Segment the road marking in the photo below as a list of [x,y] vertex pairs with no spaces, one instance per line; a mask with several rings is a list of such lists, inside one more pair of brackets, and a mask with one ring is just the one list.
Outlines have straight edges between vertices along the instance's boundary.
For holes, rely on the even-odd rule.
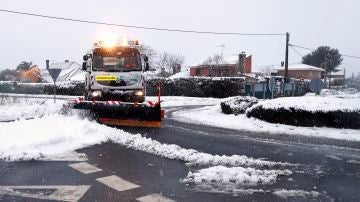
[[109,176],[101,178],[95,179],[98,181],[108,186],[109,187],[118,191],[123,191],[140,187],[140,186],[133,183],[127,181],[115,175],[111,175],[113,176]]
[[42,159],[40,160],[53,161],[86,161],[88,160],[86,154],[82,153],[77,153],[79,152],[71,151],[73,152],[69,152],[53,155],[49,156]]
[[0,195],[5,195],[21,197],[32,198],[42,199],[49,200],[66,201],[70,202],[77,201],[85,194],[90,187],[90,185],[79,185],[75,186],[0,186]]
[[80,162],[82,163],[69,164],[69,166],[76,170],[77,170],[82,173],[87,174],[98,172],[103,170],[101,169],[96,167],[86,162]]
[[156,194],[153,194],[141,197],[136,199],[137,200],[141,202],[175,202],[175,201],[169,198],[165,197],[160,194],[154,193]]

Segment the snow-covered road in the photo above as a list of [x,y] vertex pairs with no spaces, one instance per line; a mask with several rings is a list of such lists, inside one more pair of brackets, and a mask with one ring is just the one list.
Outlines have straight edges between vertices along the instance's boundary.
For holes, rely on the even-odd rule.
[[[289,183],[294,176],[305,167],[293,161],[289,163],[285,160],[268,160],[269,156],[253,155],[249,152],[244,156],[242,152],[218,151],[205,152],[188,145],[169,143],[154,139],[143,134],[131,133],[118,128],[114,128],[99,124],[82,116],[78,111],[72,110],[65,114],[62,109],[66,101],[58,101],[55,105],[52,100],[36,99],[19,99],[6,101],[0,105],[1,121],[14,121],[8,122],[0,122],[0,137],[3,141],[0,147],[0,158],[7,161],[20,161],[32,159],[43,160],[58,159],[73,151],[96,145],[100,146],[107,142],[135,151],[139,151],[159,157],[183,161],[190,169],[186,176],[182,176],[181,182],[200,191],[236,194],[244,193],[249,194],[254,193],[277,192],[282,198],[292,194],[301,193],[305,196],[317,197],[321,194],[311,189],[307,191],[301,190],[275,189],[266,186],[276,185],[281,178],[289,178]],[[242,115],[235,116],[222,114],[219,107],[220,99],[173,97],[163,97],[163,106],[173,110],[171,119],[179,120],[187,123],[223,127],[242,131],[261,132],[265,134],[285,134],[297,136],[302,135],[359,141],[356,130],[349,130],[318,128],[304,128],[266,123],[262,121],[247,118]],[[165,126],[161,133],[174,133],[178,130],[172,126],[168,127]],[[259,185],[266,188],[258,189]],[[150,96],[150,100],[157,99]],[[185,128],[179,131],[186,132]],[[182,106],[192,106],[187,108]]]

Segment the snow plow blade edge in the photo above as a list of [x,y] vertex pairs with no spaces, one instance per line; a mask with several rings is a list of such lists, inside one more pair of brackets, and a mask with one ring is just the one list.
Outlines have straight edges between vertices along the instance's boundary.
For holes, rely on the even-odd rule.
[[164,111],[161,109],[160,104],[156,104],[153,106],[148,106],[142,103],[138,104],[129,103],[116,105],[108,105],[103,103],[81,102],[74,104],[73,108],[77,109],[88,110],[91,114],[93,118],[102,124],[114,126],[119,126],[142,127],[161,127],[161,119],[162,121]]

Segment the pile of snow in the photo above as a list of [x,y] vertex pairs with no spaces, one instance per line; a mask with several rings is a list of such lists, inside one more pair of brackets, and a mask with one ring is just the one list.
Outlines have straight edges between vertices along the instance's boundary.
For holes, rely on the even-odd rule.
[[337,110],[349,112],[354,111],[360,111],[360,99],[345,99],[334,97],[330,97],[308,96],[304,96],[302,97],[285,97],[262,101],[250,108],[254,108],[260,106],[264,109],[278,109],[282,108],[287,109],[297,109],[309,111],[313,112],[320,111],[328,112],[329,111],[339,111]]
[[237,167],[233,167],[216,166],[208,168],[202,169],[195,172],[189,172],[186,178],[181,181],[189,185],[194,185],[198,189],[212,189],[216,187],[218,190],[227,191],[238,189],[244,187],[262,185],[267,185],[276,183],[278,176],[285,175],[289,175],[293,173],[289,170],[262,170],[251,168]]
[[258,102],[257,98],[253,97],[245,96],[247,97],[241,96],[237,96],[235,97],[231,97],[223,100],[220,105],[223,113],[228,114],[233,114],[237,115],[238,114],[242,114],[250,107]]
[[313,191],[307,192],[309,191],[299,190],[287,190],[281,189],[283,190],[274,191],[273,194],[281,198],[285,199],[297,197],[296,198],[302,197],[300,198],[309,198],[307,197],[315,198],[319,196],[320,194],[319,192]]
[[178,120],[184,122],[194,124],[201,124],[205,125],[238,130],[260,133],[272,134],[277,135],[281,134],[296,135],[300,135],[318,137],[323,137],[335,139],[354,141],[360,141],[360,130],[344,129],[327,128],[311,127],[297,127],[288,125],[278,124],[274,124],[263,121],[253,118],[247,118],[246,115],[241,114],[237,116],[223,114],[219,106],[207,106],[201,108],[188,110],[184,110],[178,111],[173,113],[173,117]]

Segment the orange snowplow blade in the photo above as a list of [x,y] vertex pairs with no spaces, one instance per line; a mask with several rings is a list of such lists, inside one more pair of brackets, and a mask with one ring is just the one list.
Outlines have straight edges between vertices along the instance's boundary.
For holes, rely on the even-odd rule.
[[72,108],[78,109],[87,110],[91,113],[89,115],[100,123],[107,125],[116,126],[142,127],[161,127],[161,122],[164,117],[164,110],[160,108],[160,103],[149,105],[145,103],[124,103],[116,101],[75,101]]
[[98,122],[106,125],[115,126],[119,126],[138,127],[153,127],[160,128],[161,126],[161,121],[148,121],[130,120],[124,120],[108,118],[98,118],[97,120]]

